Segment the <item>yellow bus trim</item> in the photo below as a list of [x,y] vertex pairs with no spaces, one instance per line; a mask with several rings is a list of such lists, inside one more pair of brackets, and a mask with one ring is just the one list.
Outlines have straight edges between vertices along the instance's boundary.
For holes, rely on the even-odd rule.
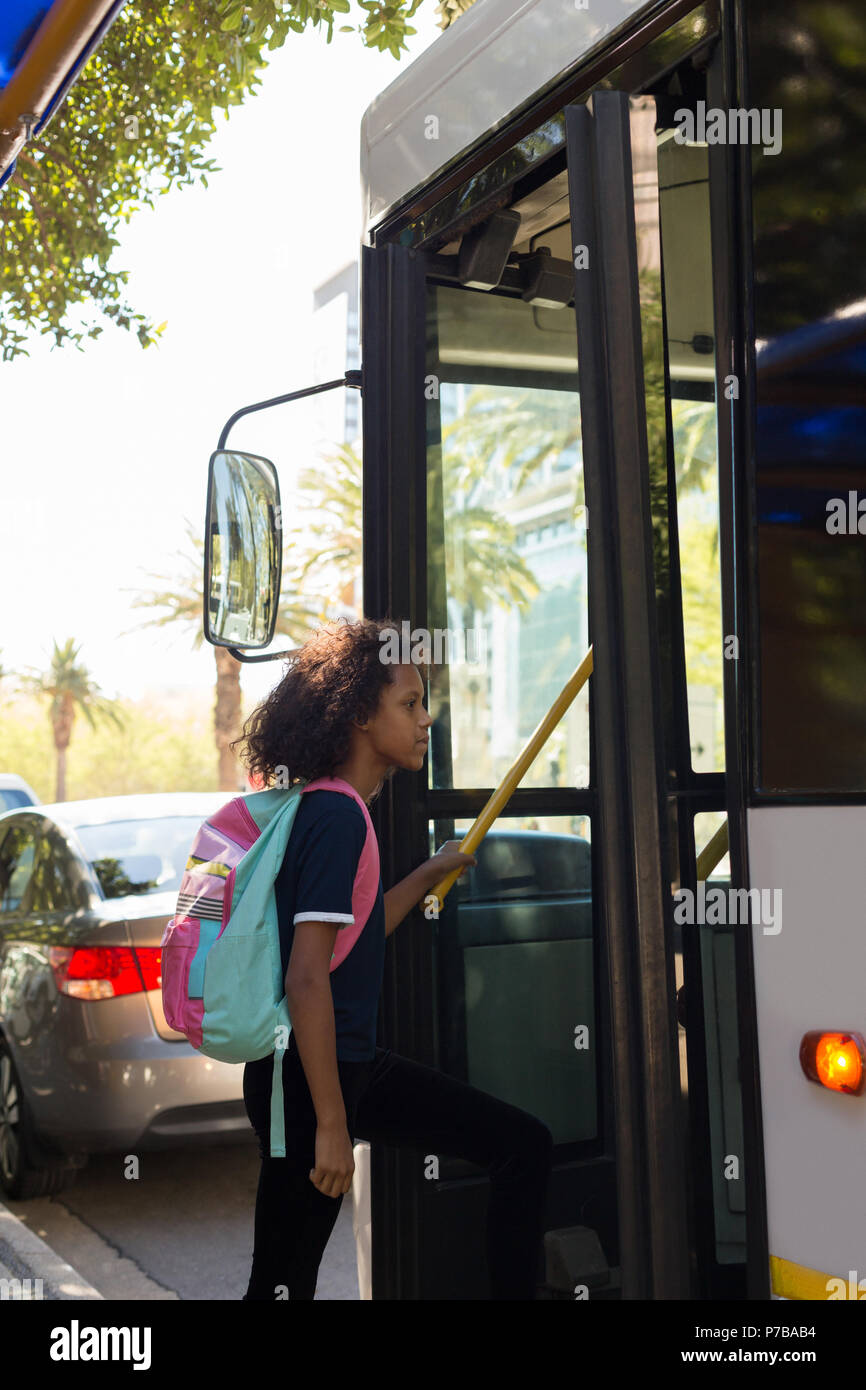
[[847,1288],[848,1276],[835,1276],[771,1255],[770,1260],[771,1284],[773,1294],[794,1300],[826,1301],[830,1298],[828,1287],[831,1280],[841,1278]]

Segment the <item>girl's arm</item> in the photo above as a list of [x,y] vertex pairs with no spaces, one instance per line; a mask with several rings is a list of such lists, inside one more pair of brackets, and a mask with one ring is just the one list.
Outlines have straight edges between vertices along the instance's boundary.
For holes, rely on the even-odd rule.
[[285,980],[286,1001],[302,1064],[319,1126],[345,1127],[346,1116],[336,1057],[336,1031],[329,969],[338,929],[333,923],[312,921],[297,924]]
[[386,938],[401,923],[413,907],[421,901],[441,879],[458,866],[462,866],[462,874],[477,862],[475,855],[461,853],[458,848],[460,841],[447,841],[437,853],[414,870],[397,884],[384,894],[385,923]]

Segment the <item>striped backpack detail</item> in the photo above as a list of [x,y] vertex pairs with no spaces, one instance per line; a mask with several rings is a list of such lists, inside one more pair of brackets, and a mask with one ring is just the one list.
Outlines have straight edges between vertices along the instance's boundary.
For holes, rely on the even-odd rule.
[[281,1063],[292,1027],[286,1001],[274,887],[303,793],[315,790],[332,790],[353,797],[364,814],[367,833],[354,880],[352,900],[353,923],[339,931],[330,964],[331,973],[343,963],[363,930],[377,898],[380,872],[378,846],[367,806],[352,786],[340,778],[323,778],[285,790],[271,789],[236,797],[204,822],[196,834],[180,886],[175,916],[168,922],[161,941],[161,984],[166,1022],[204,1055],[228,1063],[247,1063],[275,1053],[271,1109],[271,1157],[286,1156]]

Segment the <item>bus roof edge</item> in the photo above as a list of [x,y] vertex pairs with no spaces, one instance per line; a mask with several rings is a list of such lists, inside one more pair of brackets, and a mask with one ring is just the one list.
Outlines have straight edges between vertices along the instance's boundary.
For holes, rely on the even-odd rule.
[[639,11],[652,6],[623,0],[592,0],[592,4],[580,9],[575,0],[478,0],[371,102],[361,122],[361,174],[364,236],[367,241],[374,226],[486,134],[497,129],[542,89],[582,62],[616,30],[628,26]]

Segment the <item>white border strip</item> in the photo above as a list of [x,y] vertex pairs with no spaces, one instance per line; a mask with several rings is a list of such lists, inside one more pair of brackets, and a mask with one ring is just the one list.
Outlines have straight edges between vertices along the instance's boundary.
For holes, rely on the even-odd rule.
[[336,922],[347,925],[354,924],[354,916],[351,914],[346,914],[323,912],[316,912],[312,911],[296,914],[293,919],[293,924],[306,921],[313,921]]

